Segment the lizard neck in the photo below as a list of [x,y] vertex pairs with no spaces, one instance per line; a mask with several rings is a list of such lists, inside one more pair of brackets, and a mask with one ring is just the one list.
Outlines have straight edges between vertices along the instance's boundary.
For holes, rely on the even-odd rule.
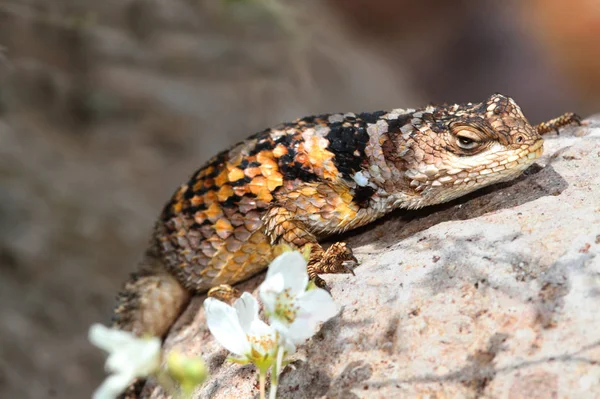
[[369,123],[366,129],[370,139],[365,148],[365,160],[360,171],[351,176],[355,182],[357,191],[369,189],[373,191],[368,207],[369,211],[378,217],[396,208],[415,208],[421,199],[421,194],[412,188],[406,174],[408,167],[406,160],[406,154],[410,149],[402,149],[402,127],[410,121],[414,110],[395,109],[384,114],[374,123]]

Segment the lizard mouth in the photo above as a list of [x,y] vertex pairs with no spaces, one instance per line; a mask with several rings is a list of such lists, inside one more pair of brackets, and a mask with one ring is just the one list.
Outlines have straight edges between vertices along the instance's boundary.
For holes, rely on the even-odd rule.
[[528,148],[528,153],[525,155],[520,158],[519,163],[524,162],[533,162],[533,161],[541,156],[543,152],[543,139],[539,138],[541,139],[538,140]]

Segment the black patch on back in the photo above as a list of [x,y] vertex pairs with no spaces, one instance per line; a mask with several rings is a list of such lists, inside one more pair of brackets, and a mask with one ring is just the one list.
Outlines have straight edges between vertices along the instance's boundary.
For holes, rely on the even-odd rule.
[[390,133],[395,133],[401,130],[400,129],[400,128],[407,124],[412,118],[412,113],[408,113],[406,114],[401,115],[396,119],[394,119],[387,121],[388,125],[388,129]]
[[[192,185],[196,182],[194,181],[193,180],[188,183],[188,188],[183,195],[183,198],[187,200],[189,200],[194,197],[194,195],[198,194],[199,195],[204,194],[204,192],[200,193],[201,192],[194,192],[192,189]],[[206,191],[203,186],[203,188],[199,190],[197,191]]]
[[249,163],[248,159],[244,157],[240,163],[237,167],[242,170],[244,170],[248,167]]
[[269,139],[271,138],[264,138],[256,143],[255,147],[248,153],[250,156],[255,155],[264,150],[271,150],[274,148],[274,144],[272,140]]
[[207,208],[204,204],[200,204],[202,205],[185,207],[182,210],[182,214],[187,215],[193,215],[197,212],[199,211],[206,210]]
[[275,144],[281,144],[288,148],[291,146],[293,139],[293,135],[291,134],[284,134],[276,139],[275,141],[274,139]]
[[371,198],[376,190],[369,186],[362,187],[358,185],[354,192],[354,196],[353,200],[359,207],[364,208],[368,207],[368,203]]
[[234,194],[230,196],[229,196],[226,201],[220,203],[223,207],[228,208],[232,208],[237,206],[242,197],[239,196],[235,194]]
[[215,167],[213,171],[205,176],[205,178],[214,178],[218,176],[221,171],[220,169],[221,168]]
[[283,176],[284,180],[293,180],[298,179],[304,182],[308,182],[315,181],[319,178],[309,169],[304,167],[302,163],[295,161],[296,150],[290,146],[288,146],[288,153],[282,156],[278,160],[278,165],[279,169]]
[[333,159],[335,166],[344,177],[348,178],[359,170],[365,157],[365,148],[369,140],[369,136],[364,126],[354,127],[345,127],[340,124],[331,124],[330,131],[325,137],[329,142],[327,149],[335,155]]
[[246,176],[244,176],[244,177],[233,182],[229,182],[229,183],[232,187],[243,186],[251,182],[252,180],[250,177]]
[[289,173],[290,174],[286,173],[285,176],[294,176],[300,180],[304,182],[310,182],[318,180],[318,176],[313,172],[309,169],[305,168],[302,163],[296,161],[290,168]]
[[377,112],[369,113],[361,113],[357,115],[357,117],[368,123],[372,123],[372,124],[377,122],[377,120],[381,118],[381,116],[385,115],[387,112],[383,111],[375,111]]

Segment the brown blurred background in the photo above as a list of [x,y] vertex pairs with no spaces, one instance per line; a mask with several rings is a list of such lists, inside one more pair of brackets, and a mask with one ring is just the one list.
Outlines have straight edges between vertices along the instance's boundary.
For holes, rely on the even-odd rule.
[[430,102],[480,101],[496,91],[514,97],[534,124],[569,110],[585,115],[600,111],[600,3],[595,0],[535,0],[506,2],[475,0],[326,0],[320,1],[250,0],[0,0],[0,398],[86,398],[103,378],[102,355],[85,342],[89,324],[108,321],[115,294],[144,248],[155,217],[173,190],[211,155],[230,144],[268,126],[309,114],[342,111],[361,111],[420,106]]

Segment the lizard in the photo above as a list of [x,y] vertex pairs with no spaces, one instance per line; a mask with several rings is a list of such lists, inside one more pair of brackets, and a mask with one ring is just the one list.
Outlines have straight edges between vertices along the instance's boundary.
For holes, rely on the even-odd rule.
[[308,267],[309,276],[320,285],[325,285],[318,275],[329,273],[350,273],[359,264],[350,247],[338,241],[325,250],[319,243],[323,238],[368,224],[398,208],[415,209],[449,201],[486,186],[515,179],[543,153],[543,134],[581,120],[571,113],[532,127],[513,98],[496,93],[482,102],[447,105],[430,105],[417,109],[397,109],[367,113],[340,113],[306,117],[261,131],[213,157],[178,188],[163,210],[155,226],[149,246],[135,272],[125,284],[113,314],[113,326],[136,334],[164,337],[192,296],[233,285],[262,271],[276,255],[276,244],[285,244],[303,251],[309,246],[310,256]]

